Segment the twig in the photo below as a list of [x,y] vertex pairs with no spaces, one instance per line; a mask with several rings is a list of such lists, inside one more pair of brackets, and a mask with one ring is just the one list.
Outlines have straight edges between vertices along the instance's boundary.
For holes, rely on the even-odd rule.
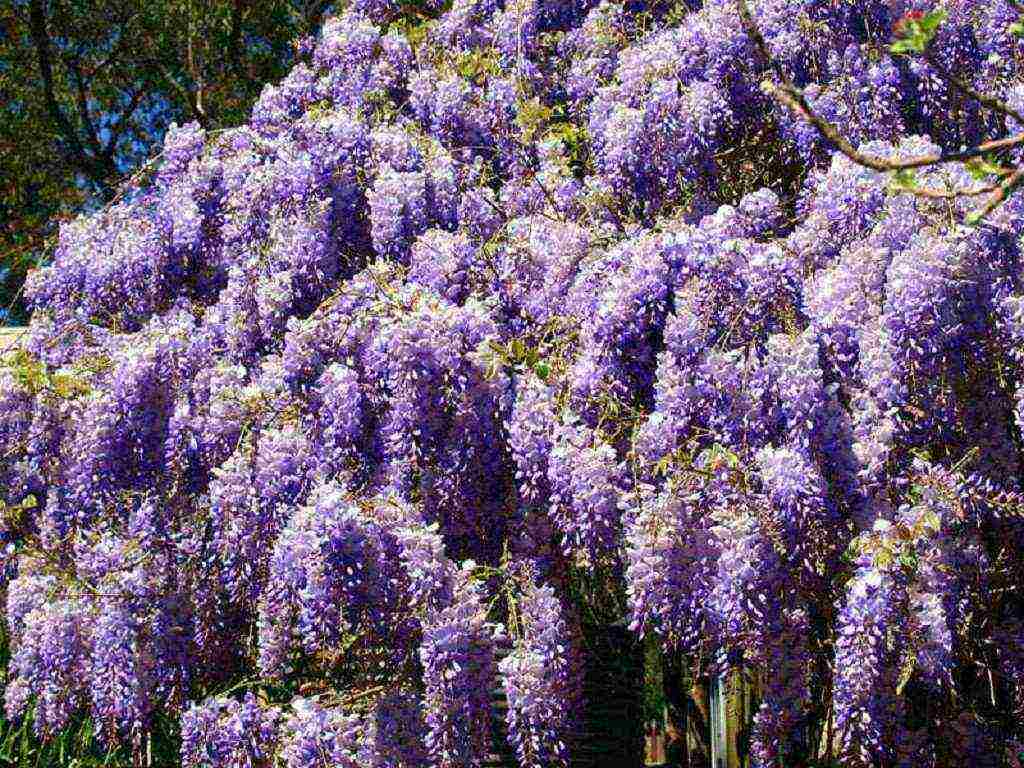
[[947,69],[929,50],[924,53],[924,59],[938,74],[967,96],[976,100],[993,110],[1011,118],[1024,127],[1024,115],[1001,100],[977,90]]
[[[856,149],[842,134],[837,127],[816,113],[807,100],[802,90],[796,86],[772,54],[752,15],[747,0],[735,0],[743,28],[780,83],[764,83],[763,89],[800,115],[843,154],[858,165],[881,172],[887,172],[918,169],[953,162],[961,162],[983,157],[990,154],[1024,145],[1024,133],[980,143],[973,147],[955,152],[942,152],[901,159],[891,159],[865,154]],[[949,199],[964,196],[977,196],[991,192],[992,196],[981,209],[972,215],[971,219],[976,222],[986,217],[1020,186],[1024,178],[1024,171],[1020,168],[1000,170],[1005,180],[988,188],[949,190],[944,191],[931,188],[913,188],[906,190],[919,196],[937,199]],[[966,83],[950,77],[952,85],[989,107],[1023,123],[1018,112],[997,99],[980,93]],[[1014,6],[1024,10],[1024,4],[1014,1]],[[944,68],[935,68],[940,75],[946,76]]]
[[998,187],[983,207],[972,215],[972,220],[979,221],[985,218],[1007,199],[1010,195],[1019,188],[1024,180],[1024,165],[1015,171],[1001,184]]

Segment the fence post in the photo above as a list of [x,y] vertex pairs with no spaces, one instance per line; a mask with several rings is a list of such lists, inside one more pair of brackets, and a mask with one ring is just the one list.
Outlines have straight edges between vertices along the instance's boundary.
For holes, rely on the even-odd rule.
[[709,694],[709,716],[711,737],[710,741],[711,751],[711,768],[728,768],[727,719],[725,701],[726,676],[722,674],[712,679]]
[[739,669],[719,675],[711,681],[710,692],[709,713],[711,736],[711,768],[744,768],[748,763],[744,741],[753,710],[754,689],[751,683]]

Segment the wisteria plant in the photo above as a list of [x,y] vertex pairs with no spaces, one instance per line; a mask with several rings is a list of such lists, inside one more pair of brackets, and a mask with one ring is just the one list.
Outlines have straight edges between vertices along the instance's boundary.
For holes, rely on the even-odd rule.
[[[742,675],[759,691],[748,747],[751,766],[1014,766],[1024,744],[1024,196],[1024,15],[1016,0],[461,0],[414,3],[354,0],[339,7],[284,81],[266,86],[246,125],[211,134],[192,124],[172,128],[160,156],[111,206],[63,226],[53,264],[31,276],[32,322],[23,348],[0,366],[0,426],[6,715],[19,739],[66,745],[83,733],[141,765],[159,743],[187,768],[473,767],[506,750],[524,768],[572,765],[585,716],[588,631],[618,622],[690,677]],[[495,742],[493,695],[506,697],[505,745]]]

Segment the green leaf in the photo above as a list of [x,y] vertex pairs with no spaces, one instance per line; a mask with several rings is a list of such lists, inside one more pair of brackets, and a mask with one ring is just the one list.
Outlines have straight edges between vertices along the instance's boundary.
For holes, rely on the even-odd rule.
[[940,25],[946,20],[948,13],[944,8],[939,8],[927,13],[926,13],[919,23],[922,30],[929,35],[929,42]]
[[906,18],[899,24],[899,39],[892,44],[891,51],[897,54],[922,54],[934,38],[939,27],[947,17],[946,10],[941,8],[924,14],[919,18]]
[[983,180],[992,175],[999,175],[1004,171],[1000,166],[984,158],[976,158],[969,161],[965,164],[972,177],[979,181]]
[[968,214],[965,220],[967,224],[971,226],[975,226],[980,223],[983,217],[983,214],[981,210],[975,210]]
[[522,139],[526,142],[530,142],[537,136],[541,129],[552,118],[553,110],[542,103],[539,98],[536,97],[520,102],[516,120],[522,132]]
[[916,174],[914,170],[910,169],[901,169],[894,172],[892,177],[891,184],[892,189],[897,192],[904,191],[914,191],[918,186]]
[[891,52],[895,54],[913,54],[922,53],[924,49],[924,45],[916,38],[904,38],[893,43],[890,48]]
[[897,695],[901,695],[904,688],[911,678],[916,664],[916,657],[912,655],[908,658],[903,667],[897,684],[896,691]]
[[977,161],[970,161],[965,164],[965,167],[975,181],[985,181],[987,174]]
[[968,161],[965,165],[966,170],[968,171],[973,179],[977,181],[983,181],[987,176],[986,172],[982,169],[977,161]]

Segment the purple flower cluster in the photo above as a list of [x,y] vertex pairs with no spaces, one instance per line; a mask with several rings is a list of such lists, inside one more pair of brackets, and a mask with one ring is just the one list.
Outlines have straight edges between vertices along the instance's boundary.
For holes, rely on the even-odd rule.
[[568,766],[578,725],[578,716],[582,703],[582,671],[578,632],[552,587],[531,582],[525,587],[517,604],[516,616],[521,634],[510,653],[498,665],[509,707],[507,716],[510,742],[514,746],[519,765],[528,768]]
[[495,629],[487,620],[480,587],[472,581],[471,574],[464,569],[456,575],[452,602],[431,615],[424,625],[419,655],[423,668],[423,705],[426,728],[426,745],[432,765],[442,768],[477,768],[491,751],[491,700],[496,678],[494,657]]
[[280,713],[274,709],[262,706],[251,692],[242,699],[211,698],[201,704],[194,705],[181,716],[182,744],[181,751],[182,765],[188,768],[201,768],[205,766],[223,766],[227,768],[266,768],[273,764],[274,750],[281,725]]
[[561,425],[554,433],[548,466],[548,480],[552,488],[550,515],[561,536],[564,553],[589,567],[596,566],[614,554],[621,531],[621,495],[625,480],[625,472],[619,461],[614,447],[601,439],[597,433],[584,425],[570,423]]
[[316,490],[317,502],[297,509],[277,539],[270,563],[267,584],[261,596],[258,621],[261,670],[269,676],[286,672],[288,651],[292,645],[301,645],[307,654],[323,653],[340,644],[347,637],[365,635],[398,647],[402,646],[391,634],[401,635],[405,624],[400,602],[404,594],[402,575],[395,560],[399,543],[381,527],[381,523],[363,514],[359,507],[346,500],[338,489],[328,486]]
[[897,695],[902,653],[907,640],[900,632],[901,616],[906,610],[906,589],[898,573],[889,573],[871,566],[862,566],[854,576],[838,622],[836,649],[836,693],[837,723],[845,739],[844,749],[856,764],[896,761],[902,703]]
[[711,578],[717,555],[709,517],[702,513],[700,495],[687,493],[685,489],[665,489],[656,495],[648,485],[637,489],[635,504],[625,536],[628,566],[625,574],[632,620],[631,629],[643,635],[655,635],[669,648],[695,649],[704,638],[706,627],[706,606],[711,586]]

